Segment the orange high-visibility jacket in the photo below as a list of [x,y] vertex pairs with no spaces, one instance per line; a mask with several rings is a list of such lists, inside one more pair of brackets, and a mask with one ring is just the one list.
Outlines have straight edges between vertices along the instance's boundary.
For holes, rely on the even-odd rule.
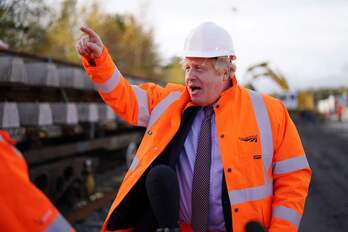
[[[233,76],[233,86],[222,93],[214,109],[215,115],[217,135],[231,208],[233,232],[243,232],[245,224],[251,220],[256,220],[260,222],[271,232],[297,231],[303,212],[309,184],[311,173],[298,133],[284,106],[280,101],[268,96],[257,93],[238,86]],[[95,66],[90,65],[87,59],[82,58],[83,64],[103,99],[118,115],[131,124],[147,128],[146,132],[133,161],[124,179],[103,226],[102,231],[107,231],[107,227],[111,214],[116,213],[121,203],[149,166],[165,148],[178,130],[180,124],[182,112],[191,105],[190,98],[185,86],[170,84],[163,88],[152,83],[136,85],[129,85],[114,64],[106,48],[104,48],[102,56],[95,60]],[[183,231],[191,231],[188,225],[182,225]],[[129,231],[121,227],[119,231]]]
[[32,184],[29,178],[28,169],[27,165],[21,153],[13,146],[15,143],[9,136],[7,132],[0,130],[0,178],[1,182],[0,189],[0,231],[24,231],[39,232],[43,231],[52,232],[71,232],[75,231],[63,217],[45,195]]

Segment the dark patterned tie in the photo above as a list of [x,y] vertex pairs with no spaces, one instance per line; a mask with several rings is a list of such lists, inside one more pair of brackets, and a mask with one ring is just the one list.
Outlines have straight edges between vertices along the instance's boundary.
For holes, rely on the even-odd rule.
[[192,184],[192,222],[191,222],[194,232],[206,232],[208,225],[209,199],[210,168],[211,160],[211,120],[213,112],[213,109],[210,105],[209,107],[203,107],[205,115],[201,127],[200,134],[199,134],[197,151],[194,169]]

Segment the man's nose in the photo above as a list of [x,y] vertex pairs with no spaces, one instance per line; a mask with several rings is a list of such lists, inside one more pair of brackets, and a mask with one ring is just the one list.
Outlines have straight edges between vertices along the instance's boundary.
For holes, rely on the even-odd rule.
[[186,78],[188,81],[192,80],[196,78],[195,73],[193,70],[194,69],[189,69],[191,70],[186,71]]

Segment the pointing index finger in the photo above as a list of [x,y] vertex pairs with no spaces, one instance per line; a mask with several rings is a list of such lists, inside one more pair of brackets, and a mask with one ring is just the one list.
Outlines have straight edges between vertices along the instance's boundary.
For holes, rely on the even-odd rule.
[[98,35],[91,29],[87,27],[82,26],[82,27],[79,29],[90,37],[98,37]]

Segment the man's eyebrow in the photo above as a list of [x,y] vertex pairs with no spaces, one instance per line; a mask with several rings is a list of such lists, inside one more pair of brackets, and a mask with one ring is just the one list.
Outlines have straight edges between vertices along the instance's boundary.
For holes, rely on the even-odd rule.
[[183,65],[184,67],[188,66],[193,67],[207,67],[208,65],[207,61],[203,61],[201,62],[196,63],[192,62],[184,62]]
[[199,64],[197,64],[197,66],[202,67],[208,67],[208,66],[207,62],[203,62]]

